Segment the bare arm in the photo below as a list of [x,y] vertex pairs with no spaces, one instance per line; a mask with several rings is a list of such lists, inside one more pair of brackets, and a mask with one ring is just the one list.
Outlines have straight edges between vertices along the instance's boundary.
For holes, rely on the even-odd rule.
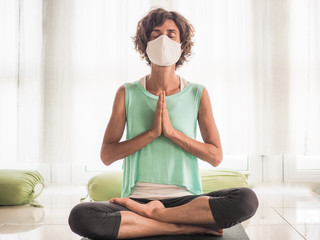
[[[201,133],[204,143],[195,140],[189,137],[175,129],[169,123],[169,127],[163,126],[163,131],[166,136],[173,142],[189,153],[207,162],[216,167],[221,163],[223,154],[219,135],[213,116],[210,99],[207,90],[204,88],[201,97],[198,115],[198,120]],[[163,114],[163,118],[164,124],[168,126],[169,115],[165,106],[164,107]]]
[[126,120],[125,99],[125,89],[122,85],[118,90],[116,94],[113,106],[112,114],[105,132],[100,154],[101,159],[105,165],[109,165],[117,160],[122,159],[134,153],[142,148],[152,141],[160,135],[162,130],[161,128],[162,104],[159,103],[164,100],[161,99],[163,98],[159,98],[154,121],[153,128],[129,140],[124,141],[120,142],[124,132]]

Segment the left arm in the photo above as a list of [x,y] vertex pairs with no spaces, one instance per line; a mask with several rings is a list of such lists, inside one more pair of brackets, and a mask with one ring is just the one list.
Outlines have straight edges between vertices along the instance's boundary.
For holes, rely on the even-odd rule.
[[201,133],[204,143],[200,142],[189,137],[177,130],[172,127],[167,109],[165,100],[164,99],[163,114],[163,131],[164,135],[177,145],[186,151],[194,156],[207,162],[216,167],[221,163],[223,154],[219,135],[213,116],[210,99],[207,90],[204,88],[201,96],[198,114],[198,120]]

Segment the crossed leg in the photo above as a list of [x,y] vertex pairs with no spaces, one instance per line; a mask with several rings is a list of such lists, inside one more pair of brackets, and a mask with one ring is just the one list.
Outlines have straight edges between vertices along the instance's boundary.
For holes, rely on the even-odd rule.
[[177,235],[200,234],[204,234],[223,235],[223,230],[219,230],[211,229],[207,226],[203,227],[194,225],[176,224],[160,222],[149,218],[143,217],[133,212],[127,211],[121,211],[121,222],[120,227],[118,233],[117,239],[123,239],[143,237],[162,235]]
[[[161,201],[152,201],[146,204],[140,204],[130,199],[121,199],[115,198],[110,201],[114,203],[104,202],[91,202],[81,203],[75,206],[71,211],[69,217],[69,224],[72,231],[82,236],[94,239],[107,238],[131,238],[161,235],[194,234],[200,233],[220,235],[223,235],[223,228],[228,228],[253,216],[258,208],[259,203],[256,195],[250,188],[231,188],[212,192],[205,195],[186,197],[182,199],[172,199]],[[162,201],[165,204],[166,208],[162,205]],[[146,202],[142,199],[141,202]]]
[[160,201],[152,201],[146,204],[141,204],[128,198],[113,198],[109,202],[121,205],[132,211],[133,212],[125,211],[121,212],[121,221],[118,238],[126,238],[141,237],[159,235],[193,234],[199,233],[206,234],[223,235],[223,229],[219,229],[216,225],[209,206],[209,197],[202,196],[204,197],[199,197],[184,205],[170,208],[165,208]]

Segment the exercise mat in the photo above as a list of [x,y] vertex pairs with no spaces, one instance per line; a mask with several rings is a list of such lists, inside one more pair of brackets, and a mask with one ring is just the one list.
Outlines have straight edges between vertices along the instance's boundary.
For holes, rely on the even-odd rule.
[[[183,235],[163,236],[158,236],[150,237],[136,238],[133,240],[249,240],[249,238],[242,226],[241,224],[238,224],[228,229],[224,229],[224,234],[223,236],[205,235]],[[91,239],[85,238],[80,239],[83,240],[89,240]]]

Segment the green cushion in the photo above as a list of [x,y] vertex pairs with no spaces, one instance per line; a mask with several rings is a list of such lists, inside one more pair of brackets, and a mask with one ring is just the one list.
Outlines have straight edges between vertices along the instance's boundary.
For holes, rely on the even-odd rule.
[[202,170],[201,173],[201,177],[203,193],[208,193],[214,191],[228,188],[239,187],[249,187],[248,183],[247,182],[247,176],[239,172],[233,170],[225,169],[217,169],[213,170]]
[[39,173],[35,171],[15,170],[0,170],[0,205],[15,205],[30,204],[34,206],[40,206],[32,203],[35,198],[39,196],[43,189],[44,185],[44,181],[43,177]]
[[[90,179],[87,186],[88,194],[92,200],[97,201],[105,201],[110,199],[114,197],[121,197],[122,181],[122,171],[116,171],[114,172],[106,172],[95,176]],[[222,189],[236,187],[249,187],[248,185],[246,176],[239,172],[226,169],[222,169],[216,170],[205,170],[201,171],[201,177],[203,189],[203,192],[206,193]]]
[[88,193],[91,199],[95,201],[105,201],[110,199],[114,197],[120,197],[121,195],[122,183],[122,171],[115,171],[113,172],[108,172],[100,174],[91,178],[88,183],[87,190],[88,188]]

